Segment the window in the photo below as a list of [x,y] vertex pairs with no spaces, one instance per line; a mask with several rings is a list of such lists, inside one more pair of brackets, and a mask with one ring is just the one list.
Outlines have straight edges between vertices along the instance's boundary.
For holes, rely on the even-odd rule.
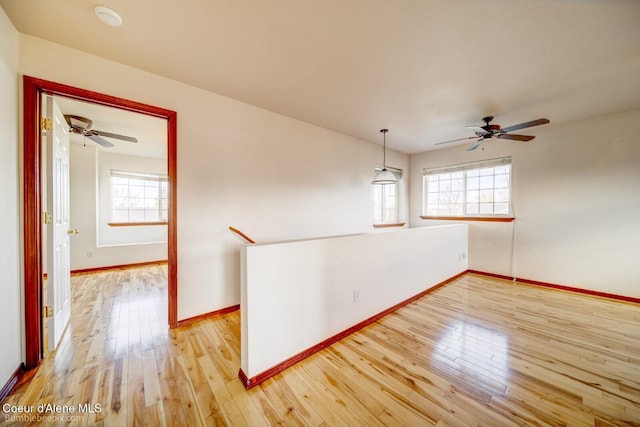
[[[395,175],[398,180],[396,184],[381,184],[373,185],[374,209],[374,224],[378,225],[387,224],[398,224],[399,218],[399,181],[402,175],[402,171],[398,169],[387,167],[387,169]],[[374,172],[376,173],[382,170],[382,166],[376,164]]]
[[424,208],[424,216],[479,216],[477,217],[511,215],[511,200],[510,196],[511,178],[511,158],[508,157],[477,162],[438,168],[424,169],[423,174]]
[[110,176],[112,200],[111,211],[111,221],[118,224],[127,223],[149,223],[166,222],[168,217],[168,181],[166,176],[153,174],[116,171],[112,170]]

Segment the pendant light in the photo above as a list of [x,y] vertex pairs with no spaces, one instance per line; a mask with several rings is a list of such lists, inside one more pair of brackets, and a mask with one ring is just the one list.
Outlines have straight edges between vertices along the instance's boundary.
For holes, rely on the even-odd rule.
[[388,131],[388,129],[381,129],[380,131],[383,135],[383,169],[375,174],[373,181],[370,183],[380,185],[393,184],[397,183],[396,175],[386,169],[386,134]]

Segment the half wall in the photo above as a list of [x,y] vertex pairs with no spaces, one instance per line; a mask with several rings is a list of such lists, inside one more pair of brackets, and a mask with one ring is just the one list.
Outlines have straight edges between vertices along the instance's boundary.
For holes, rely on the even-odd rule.
[[254,385],[256,376],[266,380],[265,373],[301,354],[307,352],[332,337],[337,336],[366,320],[467,270],[468,225],[453,225],[408,229],[379,233],[352,235],[247,246],[242,250],[241,327],[241,376],[247,385]]

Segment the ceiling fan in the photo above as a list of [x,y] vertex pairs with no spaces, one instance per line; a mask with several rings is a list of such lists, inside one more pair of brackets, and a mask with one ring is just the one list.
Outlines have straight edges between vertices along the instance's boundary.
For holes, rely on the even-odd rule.
[[471,137],[456,139],[437,143],[434,145],[438,145],[465,140],[477,139],[466,151],[470,151],[474,150],[486,140],[494,138],[515,140],[520,141],[531,141],[536,136],[511,134],[508,132],[549,123],[550,121],[545,118],[534,120],[503,128],[496,124],[490,124],[494,117],[492,116],[488,116],[481,119],[486,124],[483,126],[467,126],[467,128],[475,132],[476,135]]
[[117,139],[134,143],[139,142],[136,138],[92,129],[93,122],[90,119],[74,115],[64,115],[67,122],[70,127],[70,131],[74,133],[80,134],[90,139],[103,147],[112,147],[115,145],[101,137],[105,137]]

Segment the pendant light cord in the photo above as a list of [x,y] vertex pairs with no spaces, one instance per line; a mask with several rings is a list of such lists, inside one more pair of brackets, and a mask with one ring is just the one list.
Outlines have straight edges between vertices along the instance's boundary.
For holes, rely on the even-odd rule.
[[383,129],[379,132],[383,133],[383,170],[386,170],[386,134],[388,131],[388,129]]

